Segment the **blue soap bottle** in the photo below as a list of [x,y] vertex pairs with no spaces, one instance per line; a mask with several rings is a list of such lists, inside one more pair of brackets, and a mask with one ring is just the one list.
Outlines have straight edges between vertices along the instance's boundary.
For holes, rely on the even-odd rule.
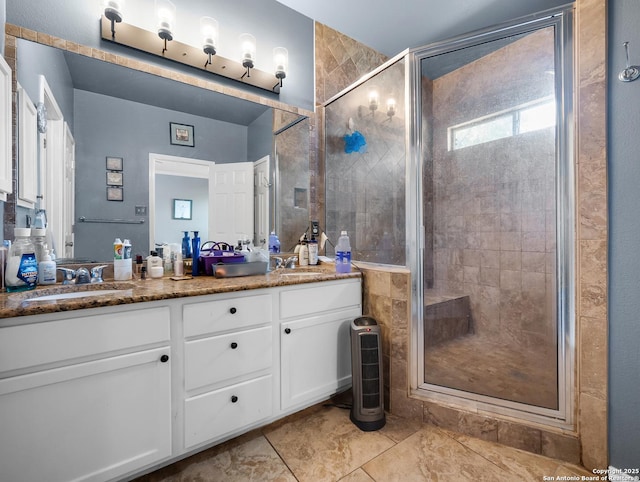
[[184,259],[191,258],[191,243],[189,237],[189,233],[188,231],[184,231],[184,236],[182,240],[182,256]]
[[192,247],[192,276],[198,276],[199,272],[199,265],[200,243],[200,239],[198,235],[199,231],[193,231],[194,236],[191,241]]

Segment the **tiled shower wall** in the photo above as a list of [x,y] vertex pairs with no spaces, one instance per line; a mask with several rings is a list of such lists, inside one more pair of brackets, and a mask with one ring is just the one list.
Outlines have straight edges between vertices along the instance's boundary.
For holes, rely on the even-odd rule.
[[452,72],[432,80],[433,111],[428,123],[433,125],[433,179],[424,187],[428,196],[433,196],[433,250],[435,273],[434,290],[470,296],[474,332],[515,346],[534,347],[542,342],[555,344],[555,131],[554,127],[449,151],[447,130],[452,126],[547,97],[554,94],[554,46],[553,29],[549,27],[524,37]]
[[[336,241],[341,230],[347,230],[350,236],[353,260],[399,265],[405,265],[405,118],[403,102],[404,98],[404,61],[399,61],[325,107],[325,138],[326,228],[329,239]],[[353,135],[354,131],[360,133],[366,138],[366,146],[362,152],[345,152],[345,135]],[[379,94],[378,110],[369,109],[369,95],[373,90]],[[397,100],[395,115],[388,117],[386,105],[388,99]],[[351,122],[354,130],[349,128]]]

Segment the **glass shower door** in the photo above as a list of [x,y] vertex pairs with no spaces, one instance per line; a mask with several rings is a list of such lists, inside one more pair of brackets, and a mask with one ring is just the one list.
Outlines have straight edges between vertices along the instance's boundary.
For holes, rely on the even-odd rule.
[[435,390],[450,389],[558,411],[559,407],[559,330],[557,286],[558,264],[557,248],[559,203],[558,186],[559,161],[558,120],[561,116],[556,97],[559,91],[557,79],[558,53],[557,28],[553,25],[445,53],[421,58],[422,213],[425,237],[422,261],[423,311],[423,383]]

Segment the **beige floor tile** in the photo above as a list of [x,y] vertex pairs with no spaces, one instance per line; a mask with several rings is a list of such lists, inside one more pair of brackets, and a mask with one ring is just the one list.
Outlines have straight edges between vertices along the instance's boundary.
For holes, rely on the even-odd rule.
[[422,429],[362,467],[375,481],[386,482],[453,481],[457,482],[470,481],[488,481],[497,482],[514,480],[513,475],[507,472],[458,442],[435,427],[427,426]]
[[407,438],[422,428],[422,424],[411,419],[402,418],[397,416],[391,415],[387,413],[385,426],[380,431],[380,433],[388,437],[397,443]]
[[296,480],[268,442],[262,435],[251,439],[239,445],[231,447],[209,458],[202,460],[197,459],[177,473],[161,479],[153,479],[159,482],[197,482],[214,481],[237,482],[296,482]]
[[363,432],[349,421],[349,411],[333,407],[329,407],[313,414],[305,420],[295,421],[277,428],[272,431],[266,431],[265,435],[295,476],[301,482],[316,482],[329,481],[334,482],[351,473],[365,463],[394,445],[394,441],[378,432]]
[[562,464],[560,461],[546,457],[492,442],[482,440],[453,432],[448,432],[449,435],[476,453],[508,472],[522,481],[542,481],[544,476],[554,476]]
[[339,482],[375,482],[369,475],[360,468],[340,479]]

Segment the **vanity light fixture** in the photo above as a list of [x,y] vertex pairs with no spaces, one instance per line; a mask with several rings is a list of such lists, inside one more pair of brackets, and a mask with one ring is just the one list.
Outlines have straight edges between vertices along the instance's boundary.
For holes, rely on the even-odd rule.
[[279,87],[283,87],[283,80],[286,76],[288,69],[288,50],[283,47],[276,47],[273,51],[273,58],[275,70],[275,76],[279,81]]
[[239,38],[242,54],[242,66],[246,68],[246,71],[242,78],[246,77],[250,77],[250,69],[254,67],[254,64],[256,52],[256,40],[254,36],[248,33],[243,33]]
[[115,39],[115,23],[120,23],[123,19],[123,14],[124,0],[103,0],[104,14],[106,18],[110,21],[111,25],[111,31],[112,39]]
[[375,112],[378,108],[379,100],[379,96],[377,91],[374,90],[369,93],[369,108],[374,116]]
[[216,54],[218,42],[218,35],[219,29],[217,20],[211,17],[202,17],[200,20],[203,48],[204,53],[208,55],[208,59],[205,64],[204,68],[212,64],[212,56]]
[[392,119],[396,112],[396,102],[394,98],[389,98],[387,101],[387,111],[386,113],[390,120]]
[[[201,17],[200,22],[200,33],[198,45],[191,45],[176,39],[176,8],[170,0],[155,0],[157,23],[157,29],[150,30],[127,23],[123,19],[121,8],[124,0],[102,0],[106,6],[101,19],[101,39],[136,49],[140,51],[195,68],[274,93],[279,95],[282,85],[282,81],[288,74],[288,52],[286,48],[280,47],[274,49],[274,70],[267,71],[256,68],[256,38],[249,34],[240,35],[241,58],[236,60],[222,57],[218,54],[219,46],[218,42],[220,33],[218,22],[211,17]],[[158,46],[158,36],[165,46],[160,53]],[[118,21],[117,36],[113,26]],[[166,48],[169,41],[171,41],[171,49]],[[114,15],[119,11],[119,16]]]
[[157,31],[158,35],[164,42],[164,47],[162,51],[163,56],[167,49],[167,42],[173,40],[173,33],[175,28],[176,8],[174,4],[169,0],[155,0],[155,11],[157,19]]

